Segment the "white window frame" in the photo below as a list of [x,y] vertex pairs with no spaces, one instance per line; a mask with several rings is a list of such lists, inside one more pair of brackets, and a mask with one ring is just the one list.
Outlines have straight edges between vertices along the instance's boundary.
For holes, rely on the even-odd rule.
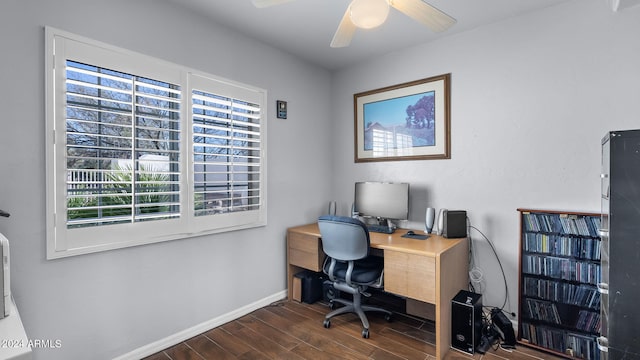
[[[45,45],[46,149],[46,173],[47,259],[51,259],[216,233],[244,229],[266,225],[267,196],[266,192],[267,94],[266,90],[218,77],[83,37],[50,27],[45,27]],[[179,85],[182,90],[180,108],[180,214],[177,218],[119,224],[72,228],[67,228],[66,105],[64,92],[66,75],[65,68],[67,59],[100,67]],[[194,216],[194,159],[192,119],[192,88],[256,103],[260,107],[259,132],[259,202],[257,209],[200,216]]]

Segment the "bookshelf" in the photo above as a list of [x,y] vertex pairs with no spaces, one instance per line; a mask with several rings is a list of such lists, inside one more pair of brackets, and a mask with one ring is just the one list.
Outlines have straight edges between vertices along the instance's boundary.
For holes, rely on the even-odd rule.
[[520,257],[518,334],[517,339],[519,343],[568,358],[591,359],[600,359],[600,353],[596,341],[600,331],[600,295],[597,288],[601,276],[600,263],[600,239],[598,232],[600,225],[600,213],[566,212],[526,209],[518,209],[520,217]]

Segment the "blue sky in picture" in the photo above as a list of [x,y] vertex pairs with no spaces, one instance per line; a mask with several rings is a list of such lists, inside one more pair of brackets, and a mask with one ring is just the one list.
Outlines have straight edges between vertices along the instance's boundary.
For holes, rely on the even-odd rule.
[[365,129],[371,124],[378,122],[385,127],[389,127],[406,124],[407,113],[406,110],[408,106],[416,104],[421,97],[425,96],[434,95],[434,92],[426,92],[418,94],[369,103],[365,103],[363,107],[364,112],[363,116]]
[[[421,93],[366,103],[363,104],[363,121],[364,149],[368,151],[373,150],[374,146],[392,149],[431,146],[435,146],[435,90]],[[377,129],[379,133],[374,139],[374,133]]]

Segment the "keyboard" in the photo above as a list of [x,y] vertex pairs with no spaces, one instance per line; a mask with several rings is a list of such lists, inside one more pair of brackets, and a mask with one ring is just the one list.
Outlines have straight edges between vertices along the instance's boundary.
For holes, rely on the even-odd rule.
[[383,233],[388,234],[392,234],[394,231],[394,229],[389,227],[385,225],[374,225],[370,224],[366,226],[368,227],[366,228],[370,231],[369,232]]

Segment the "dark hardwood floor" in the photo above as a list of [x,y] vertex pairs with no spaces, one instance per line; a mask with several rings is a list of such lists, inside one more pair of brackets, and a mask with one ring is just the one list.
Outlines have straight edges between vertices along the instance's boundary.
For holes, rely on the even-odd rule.
[[[308,304],[286,301],[282,301],[257,310],[245,316],[199,335],[184,342],[148,357],[144,360],[231,359],[308,359],[312,360],[333,359],[373,359],[388,360],[411,359],[435,359],[435,338],[433,322],[395,313],[392,322],[385,321],[383,316],[375,313],[367,313],[370,323],[370,339],[361,338],[361,324],[358,317],[353,314],[343,315],[333,318],[329,330],[322,327],[324,316],[329,310],[326,304],[319,302]],[[557,357],[518,345],[515,350],[509,352],[499,348],[491,350],[484,355],[477,354],[473,356],[450,349],[445,359],[451,360],[485,359],[489,360],[506,359],[558,359]]]

